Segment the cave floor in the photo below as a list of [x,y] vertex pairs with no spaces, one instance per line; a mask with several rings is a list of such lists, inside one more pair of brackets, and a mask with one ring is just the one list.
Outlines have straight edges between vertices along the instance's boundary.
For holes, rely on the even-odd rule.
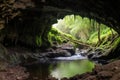
[[[77,75],[68,79],[69,78],[64,78],[61,80],[120,80],[120,60],[116,60],[116,61],[111,62],[105,65],[96,65],[92,72],[85,73],[81,75]],[[6,70],[1,70],[0,73],[0,80],[27,80],[27,78],[29,75],[29,73],[25,73],[24,70],[25,72],[25,68],[19,66],[15,66],[15,67],[4,69]],[[52,77],[50,77],[46,80],[58,80]],[[40,80],[38,79],[33,79],[36,80]]]
[[[95,67],[92,72],[88,72],[83,74],[74,76],[68,79],[69,78],[64,78],[60,80],[120,80],[120,60],[116,60],[109,62],[110,63],[104,65],[100,64],[96,64]],[[0,80],[27,80],[27,79],[29,76],[29,74],[24,67],[20,66],[16,65],[18,66],[11,66],[7,64],[9,67],[5,68],[0,70]],[[50,77],[46,80],[58,80],[52,77]],[[36,78],[36,79],[33,80],[40,80]],[[12,49],[11,49],[12,51],[14,50]]]

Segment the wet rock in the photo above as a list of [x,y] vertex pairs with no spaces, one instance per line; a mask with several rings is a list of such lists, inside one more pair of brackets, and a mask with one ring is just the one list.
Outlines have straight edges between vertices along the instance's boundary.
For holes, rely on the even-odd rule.
[[92,59],[94,55],[94,53],[91,53],[87,55],[89,59]]
[[68,78],[64,78],[61,80],[68,80]]
[[103,79],[107,78],[111,78],[113,74],[113,72],[109,71],[101,71],[99,72],[97,77],[103,78]]
[[66,50],[58,50],[55,52],[50,52],[44,53],[47,54],[43,56],[45,57],[51,58],[58,57],[66,57],[71,56],[71,53]]
[[120,73],[119,73],[115,75],[113,75],[113,77],[109,80],[120,80]]
[[69,55],[74,55],[75,54],[75,50],[73,49],[64,49],[66,50],[71,54]]
[[97,80],[96,76],[90,76],[85,79],[83,80]]
[[97,59],[102,56],[103,52],[102,54],[102,49],[95,49],[95,51],[90,51],[87,55],[89,59],[94,60],[92,59]]
[[61,51],[57,51],[57,54],[63,57],[67,57],[71,56],[71,53],[67,50],[59,50]]
[[102,65],[97,65],[99,64],[95,65],[95,67],[93,71],[93,74],[97,74],[99,72],[103,70],[103,69]]
[[76,54],[75,53],[75,50],[73,45],[71,44],[65,43],[67,44],[60,45],[59,44],[58,49],[65,50],[66,50],[72,55]]

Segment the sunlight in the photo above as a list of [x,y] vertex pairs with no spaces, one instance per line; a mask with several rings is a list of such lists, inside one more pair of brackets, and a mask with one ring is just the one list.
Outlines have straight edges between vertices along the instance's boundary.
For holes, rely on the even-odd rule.
[[[101,40],[105,37],[109,35],[112,35],[117,33],[112,29],[105,25],[101,23],[98,23],[96,20],[90,19],[86,17],[82,18],[81,16],[77,15],[68,15],[66,16],[62,19],[58,19],[57,21],[58,22],[54,24],[53,23],[52,28],[54,28],[61,32],[65,34],[69,34],[70,35],[74,38],[83,42],[88,43],[92,43],[96,44],[100,41],[98,40]],[[104,34],[104,37],[103,36]]]

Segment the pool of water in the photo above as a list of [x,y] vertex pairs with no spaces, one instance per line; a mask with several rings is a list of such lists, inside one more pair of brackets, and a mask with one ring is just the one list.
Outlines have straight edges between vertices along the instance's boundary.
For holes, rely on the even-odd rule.
[[61,60],[63,61],[52,61],[48,63],[40,63],[32,65],[27,67],[28,72],[30,72],[30,78],[27,80],[45,80],[49,77],[51,76],[57,78],[59,80],[64,77],[68,77],[68,78],[73,76],[77,74],[81,74],[83,73],[92,71],[92,70],[94,67],[94,63],[88,60],[69,60],[71,61],[67,60],[68,61]]

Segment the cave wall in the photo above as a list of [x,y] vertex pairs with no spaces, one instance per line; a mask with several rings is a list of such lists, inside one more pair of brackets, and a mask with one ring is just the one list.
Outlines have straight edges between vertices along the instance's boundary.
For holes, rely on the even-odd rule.
[[[50,29],[52,24],[56,22],[58,18],[62,18],[66,15],[71,14],[77,14],[82,16],[83,17],[88,17],[96,20],[100,23],[103,23],[107,25],[115,30],[120,34],[120,25],[119,21],[120,17],[120,5],[119,7],[120,1],[118,0],[114,1],[114,0],[75,0],[0,0],[0,31],[1,35],[0,38],[1,42],[5,43],[7,42],[15,44],[18,42],[25,44],[33,46],[37,46],[36,41],[36,36],[41,38],[41,40],[38,41],[40,41],[42,40],[43,46],[45,46],[49,45],[49,43],[47,39],[47,33],[48,33]],[[41,46],[41,42],[38,43],[40,43]]]
[[[0,29],[1,29],[0,32],[1,33],[0,37],[0,41],[6,46],[11,46],[20,45],[28,47],[38,47],[42,45],[43,46],[48,46],[50,45],[47,38],[47,34],[51,28],[51,25],[56,22],[57,19],[53,19],[55,18],[51,15],[54,14],[49,12],[44,12],[43,9],[43,5],[44,3],[38,0],[37,2],[34,2],[30,0],[7,0],[5,1],[0,1],[1,6],[0,7],[1,14],[0,21],[1,22]],[[38,41],[39,44],[36,43],[36,40],[39,39]]]

